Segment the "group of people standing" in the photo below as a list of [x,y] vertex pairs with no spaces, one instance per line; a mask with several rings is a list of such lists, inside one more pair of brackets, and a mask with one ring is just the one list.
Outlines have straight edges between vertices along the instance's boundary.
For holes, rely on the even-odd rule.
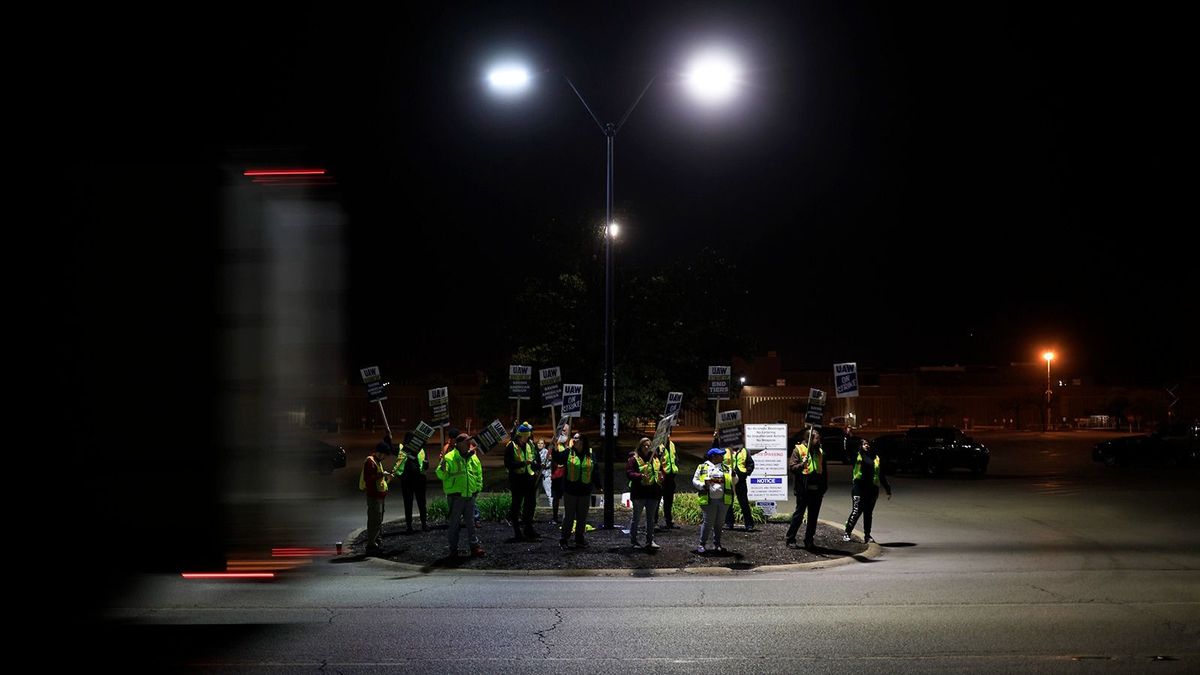
[[[550,440],[531,441],[533,426],[524,421],[513,430],[512,438],[503,450],[512,502],[508,519],[514,531],[509,543],[541,539],[533,525],[537,487],[542,485],[551,502],[554,524],[560,527],[559,548],[588,547],[585,534],[592,493],[602,485],[594,454],[586,439],[565,426]],[[366,493],[368,510],[367,555],[380,554],[382,543],[380,534],[389,483],[398,477],[404,494],[407,532],[414,533],[412,503],[417,502],[422,531],[428,530],[426,501],[427,463],[424,447],[409,432],[402,443],[393,445],[390,434],[385,436],[364,463],[359,487]],[[755,469],[746,447],[721,448],[715,433],[712,445],[691,479],[703,513],[696,553],[722,552],[721,528],[734,529],[734,499],[740,505],[747,531],[756,531],[747,493],[747,478]],[[649,438],[642,438],[625,463],[633,511],[629,531],[631,546],[657,550],[654,532],[680,528],[672,517],[679,462],[675,445],[669,438],[656,449]],[[435,471],[449,504],[448,531],[449,558],[459,557],[458,540],[464,520],[472,557],[485,555],[476,530],[479,517],[475,501],[484,486],[478,448],[470,435],[452,430],[453,439],[443,446]],[[806,549],[813,550],[816,525],[828,486],[824,453],[817,430],[811,429],[795,441],[788,458],[788,468],[793,477],[796,505],[784,542],[795,547],[801,524],[806,521],[803,544]],[[865,439],[855,458],[852,474],[850,513],[842,539],[850,542],[852,529],[862,517],[865,542],[871,542],[872,515],[881,486],[891,498],[891,490],[879,458]],[[397,456],[391,471],[383,469],[386,455]],[[660,499],[666,527],[657,528]],[[639,525],[645,513],[644,544],[639,541]]]

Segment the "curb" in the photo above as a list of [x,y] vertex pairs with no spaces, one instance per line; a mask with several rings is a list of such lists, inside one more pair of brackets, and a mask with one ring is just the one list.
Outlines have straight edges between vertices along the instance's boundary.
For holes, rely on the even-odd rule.
[[[771,573],[836,568],[865,560],[874,560],[884,555],[884,550],[877,542],[872,542],[863,553],[809,562],[758,566],[744,571],[725,567],[642,568],[608,568],[592,569],[584,568],[516,570],[486,570],[436,567],[399,562],[373,557],[366,560],[379,565],[422,574],[525,577],[534,576],[559,577],[655,577],[684,575],[695,576],[730,576],[737,574]],[[358,528],[346,536],[345,542],[352,542],[366,528]],[[843,524],[824,520],[818,522],[841,529]]]

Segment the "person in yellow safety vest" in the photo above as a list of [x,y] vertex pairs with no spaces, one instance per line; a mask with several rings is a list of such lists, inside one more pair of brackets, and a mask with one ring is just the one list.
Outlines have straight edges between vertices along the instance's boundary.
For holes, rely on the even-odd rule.
[[633,506],[629,531],[631,546],[639,547],[637,532],[641,511],[646,510],[646,549],[656,549],[660,546],[653,540],[654,526],[661,494],[661,484],[663,479],[662,464],[653,451],[650,438],[641,438],[635,452],[631,453],[627,461],[626,472],[630,482],[630,496]]
[[676,491],[676,476],[678,472],[677,459],[677,453],[675,445],[668,435],[667,442],[656,449],[663,466],[662,500],[665,525],[662,530],[679,529],[679,526],[673,523],[673,504]]
[[423,446],[416,443],[412,432],[407,432],[398,449],[397,461],[393,471],[399,478],[403,496],[407,535],[414,533],[412,511],[414,496],[417,503],[422,531],[428,531],[426,499],[428,464]]
[[366,555],[378,555],[382,553],[382,541],[381,532],[385,508],[384,502],[389,489],[389,480],[393,475],[383,468],[384,455],[395,455],[396,451],[390,433],[385,435],[382,440],[365,460],[361,474],[359,488],[366,493],[367,510]]
[[692,481],[694,488],[698,490],[698,498],[703,516],[700,531],[700,542],[694,553],[705,554],[710,532],[714,543],[713,551],[724,552],[721,542],[721,523],[727,510],[731,507],[735,484],[739,479],[723,461],[726,451],[718,447],[708,449],[705,461],[698,466]]
[[785,546],[796,546],[796,538],[801,522],[807,512],[807,524],[805,530],[804,547],[811,551],[814,547],[815,532],[823,499],[827,486],[825,458],[818,431],[811,429],[811,436],[798,438],[789,457],[788,466],[794,480],[796,501],[796,506],[785,539]]
[[882,484],[890,501],[892,494],[891,487],[884,473],[882,464],[878,455],[874,452],[865,439],[856,457],[852,473],[852,509],[846,524],[842,541],[852,541],[851,533],[861,514],[863,518],[864,543],[870,543],[874,541],[871,535],[873,510],[879,495],[879,488]]
[[509,442],[505,450],[504,462],[508,470],[510,490],[512,499],[509,517],[514,533],[512,541],[533,540],[541,539],[533,527],[537,480],[541,470],[541,461],[535,446],[530,437],[533,430],[532,425],[526,421],[516,427],[513,440]]
[[562,550],[568,550],[568,537],[574,529],[576,547],[585,549],[588,545],[584,537],[587,526],[587,518],[593,488],[600,486],[600,471],[596,470],[592,449],[579,433],[575,433],[566,449],[563,504],[564,514],[559,545]]
[[[745,531],[750,532],[757,531],[753,523],[753,517],[748,498],[748,476],[752,471],[748,451],[745,447],[735,448],[726,448],[725,462],[738,478],[735,488],[735,496],[741,508],[745,525]],[[726,513],[725,522],[726,529],[734,529],[734,509],[730,508]]]
[[468,434],[460,433],[455,439],[454,448],[441,457],[435,473],[443,484],[443,490],[449,502],[449,515],[447,519],[449,543],[449,558],[453,560],[459,557],[458,542],[461,521],[465,518],[472,556],[481,557],[486,554],[477,535],[473,515],[475,500],[483,485],[482,468],[474,443]]

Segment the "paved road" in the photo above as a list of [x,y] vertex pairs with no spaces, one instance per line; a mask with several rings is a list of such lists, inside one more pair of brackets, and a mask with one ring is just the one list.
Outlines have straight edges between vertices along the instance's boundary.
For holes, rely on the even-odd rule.
[[[319,564],[275,583],[212,583],[151,576],[116,602],[101,636],[111,655],[120,660],[233,672],[317,671],[548,672],[780,672],[814,668],[822,672],[991,670],[1001,672],[1200,672],[1200,508],[1194,471],[1140,469],[1118,474],[1090,462],[1091,435],[996,434],[984,439],[994,451],[991,475],[984,480],[895,478],[895,498],[877,507],[875,537],[886,546],[883,558],[828,570],[715,577],[587,578],[414,575],[378,562]],[[328,534],[360,526],[359,501],[333,499],[322,508],[333,515]],[[844,519],[849,500],[832,490],[822,517]],[[847,467],[833,468],[834,485],[845,482]]]

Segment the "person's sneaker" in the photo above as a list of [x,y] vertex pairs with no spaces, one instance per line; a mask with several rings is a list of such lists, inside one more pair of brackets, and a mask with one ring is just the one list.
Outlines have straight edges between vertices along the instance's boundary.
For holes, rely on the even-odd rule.
[[867,544],[875,542],[875,540],[869,534],[864,536],[864,543],[868,543]]
[[588,548],[589,545],[585,540],[581,539],[577,539],[576,542],[576,547],[581,548]]
[[704,546],[703,545],[696,547],[693,552],[697,554],[705,554],[706,550]]
[[853,541],[850,533],[844,533],[842,537],[842,541],[847,542]]
[[747,526],[745,529],[746,532],[755,532],[759,531],[758,529],[752,526]]
[[712,549],[716,552],[720,553],[724,553],[726,550],[724,547],[718,544]]
[[661,546],[656,543],[657,542],[651,541],[646,544],[646,548],[649,549],[659,549],[660,547]]
[[415,532],[414,528],[410,525],[409,524],[406,528],[405,534],[407,535],[411,535]]
[[471,556],[476,557],[484,557],[486,554],[485,550],[479,545],[473,545],[471,549]]
[[559,541],[559,548],[564,551],[569,550],[568,541],[565,539]]
[[382,549],[377,547],[368,547],[365,552],[365,555],[370,556],[381,556],[383,553]]
[[789,540],[785,540],[785,546],[788,547],[794,547],[797,545],[797,541],[794,539],[787,539]]
[[452,561],[456,561],[463,557],[458,550],[450,551],[446,557],[447,560]]
[[655,532],[663,532],[667,531],[670,527],[662,526],[655,526],[654,529]]
[[637,539],[631,539],[630,543],[632,547],[637,548],[641,546],[638,541]]
[[814,551],[816,547],[813,541],[809,540],[806,540],[803,546],[805,550],[810,551]]
[[681,526],[673,523],[672,523],[668,525],[669,530],[670,529],[681,529]]

